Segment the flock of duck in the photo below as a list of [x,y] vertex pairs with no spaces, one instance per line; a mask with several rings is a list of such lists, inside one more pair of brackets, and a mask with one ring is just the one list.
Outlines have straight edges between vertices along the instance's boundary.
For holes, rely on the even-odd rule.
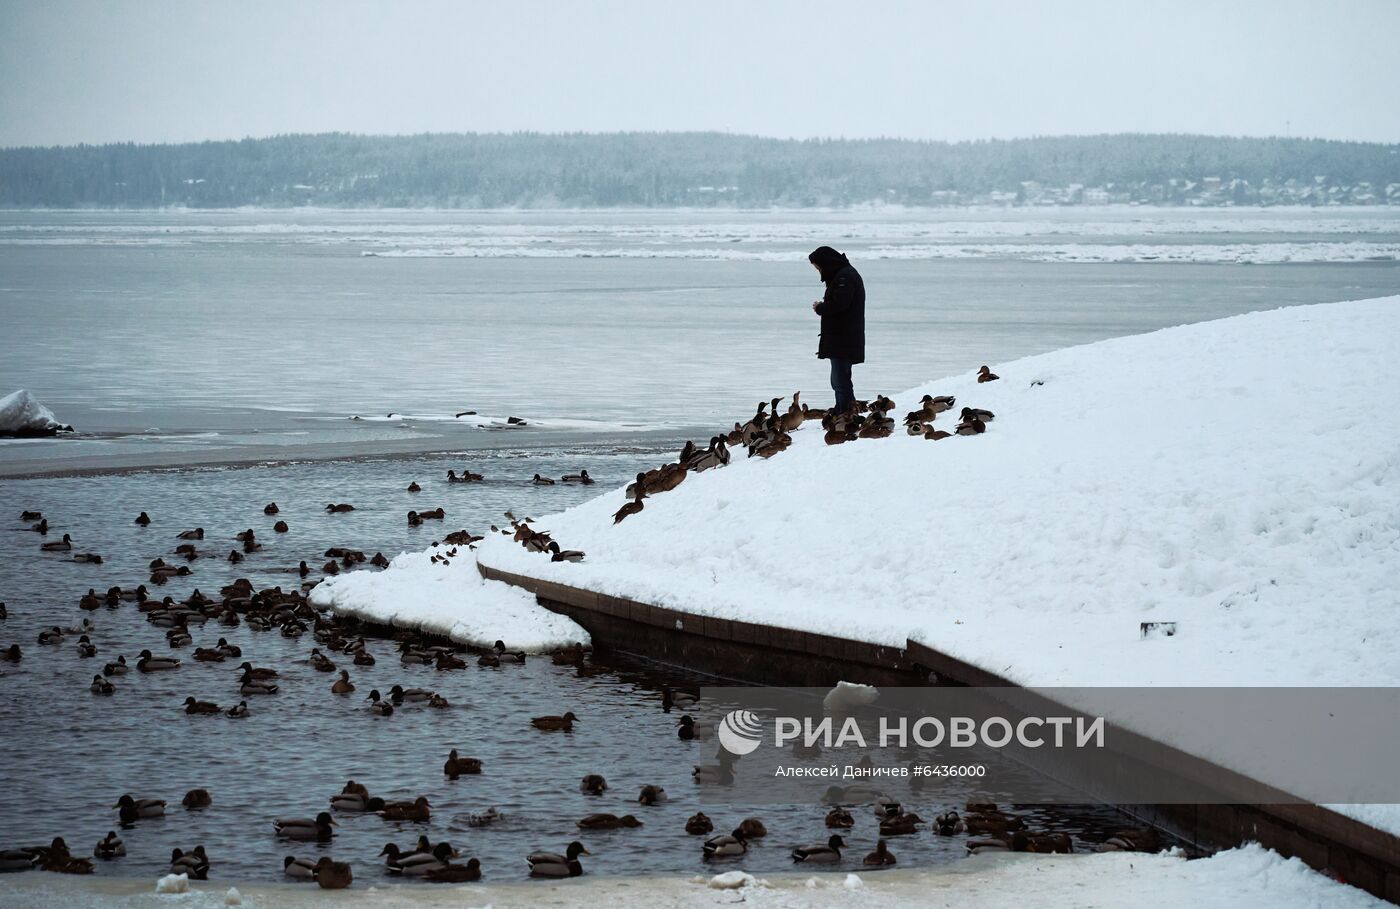
[[[163,633],[169,650],[193,646],[192,627],[212,623],[313,640],[307,662],[317,671],[335,676],[328,693],[341,697],[357,691],[349,671],[337,665],[338,658],[363,667],[377,662],[357,622],[317,611],[306,599],[312,580],[288,591],[279,586],[257,589],[243,577],[209,597],[196,588],[185,600],[153,596],[147,584],[84,593],[77,604],[85,613],[131,605]],[[644,499],[675,488],[690,474],[729,464],[731,446],[744,446],[750,455],[769,458],[791,445],[791,433],[808,420],[820,420],[828,445],[892,434],[894,402],[882,395],[837,414],[806,407],[796,392],[787,411],[779,412],[780,398],[761,403],[753,417],[701,448],[688,441],[676,461],[637,475],[614,522],[641,511]],[[858,804],[874,804],[878,840],[861,865],[880,868],[897,862],[886,838],[917,834],[924,820],[880,792],[855,787],[829,792],[825,824],[834,831],[827,841],[794,847],[789,854],[796,864],[842,863]],[[995,805],[969,803],[964,810],[940,813],[929,827],[935,835],[969,834],[968,851],[1071,852],[1069,836],[1029,831],[1020,817],[1000,811]],[[333,843],[337,813],[374,813],[388,821],[427,822],[433,814],[428,797],[386,802],[351,779],[315,817],[287,816],[272,820],[271,834],[287,842]],[[456,847],[421,836],[413,846],[386,845],[379,855],[388,874],[438,882],[479,881],[483,869],[477,857],[460,863]],[[498,640],[488,649],[432,641],[414,632],[399,631],[393,637],[400,662],[450,671],[467,669],[470,654],[481,668],[524,663],[527,657]],[[0,851],[0,871],[44,870],[72,874],[93,873],[95,860],[113,860],[126,855],[126,846],[114,829],[94,846],[92,857],[74,856],[61,836],[46,845]],[[188,715],[245,719],[254,714],[247,702],[277,695],[279,671],[244,660],[236,666],[237,703],[226,705],[188,695],[180,708]],[[702,812],[685,820],[684,834],[704,837],[699,850],[706,859],[738,858],[769,833],[761,819],[748,816],[725,834]],[[953,434],[932,428],[936,417],[956,406],[953,398],[925,396],[905,418],[906,432],[932,439],[983,433],[992,413],[965,407]],[[120,654],[92,677],[91,693],[112,696],[122,675],[179,671],[182,659],[147,649],[131,664]],[[280,868],[284,876],[336,890],[352,885],[352,866],[325,855],[316,860],[287,854]],[[203,527],[180,531],[169,563],[160,555],[149,562],[151,586],[191,573],[206,537]],[[365,698],[369,715],[386,718],[407,705],[447,708],[447,699],[431,689],[394,685],[384,697],[376,688]],[[580,858],[593,854],[575,839],[560,853],[534,852],[523,857],[531,877],[575,877],[584,873]],[[579,561],[585,554],[563,548],[546,533],[506,512],[511,529],[490,528],[558,561]],[[58,647],[74,634],[79,658],[97,657],[94,622],[84,617],[77,626],[48,628],[37,636],[42,647]],[[112,807],[123,830],[165,813],[166,800],[123,795]],[[171,851],[170,872],[207,880],[212,860],[202,843]],[[325,551],[324,575],[368,564],[387,566],[385,557],[337,546]],[[1159,845],[1154,830],[1122,830],[1098,848],[1154,851]],[[577,820],[580,831],[643,827],[636,815],[596,812]],[[243,659],[242,649],[220,636],[214,646],[193,648],[192,661],[220,664]],[[434,560],[447,561],[482,538],[462,529],[435,543]],[[452,749],[442,768],[448,780],[483,773],[483,762]],[[568,712],[531,718],[530,726],[543,733],[571,732],[580,718]],[[695,767],[696,783],[725,783],[733,779],[733,764],[722,751],[720,764]],[[255,530],[237,532],[227,560],[235,563],[264,548]],[[678,739],[707,739],[714,729],[686,714],[675,724]],[[186,811],[210,810],[215,802],[208,789],[194,789],[180,801]],[[645,809],[666,802],[665,789],[648,783],[640,788],[636,803]],[[610,788],[602,774],[588,774],[579,784],[580,792],[601,798]],[[582,667],[585,651],[578,645],[551,653],[553,663]],[[662,710],[694,705],[696,696],[664,689]],[[19,517],[41,535],[48,534],[48,522],[39,511],[26,511]],[[489,827],[503,817],[494,809],[471,815],[470,826]],[[62,541],[42,543],[44,552],[71,552],[74,541],[65,533]],[[445,517],[440,509],[408,512],[410,524]],[[482,482],[482,474],[448,472],[447,483]],[[0,652],[0,661],[18,662],[25,657],[17,643]],[[563,483],[593,484],[586,470],[560,478]],[[349,503],[328,503],[328,514],[354,511]],[[142,511],[134,523],[149,528],[155,521]],[[553,485],[554,480],[535,474],[534,485]],[[978,381],[997,379],[984,365]],[[276,517],[280,508],[270,502],[263,514]],[[296,571],[304,578],[312,571],[304,560]],[[100,563],[100,555],[84,553],[81,561]],[[287,532],[286,522],[277,520],[273,533]]]

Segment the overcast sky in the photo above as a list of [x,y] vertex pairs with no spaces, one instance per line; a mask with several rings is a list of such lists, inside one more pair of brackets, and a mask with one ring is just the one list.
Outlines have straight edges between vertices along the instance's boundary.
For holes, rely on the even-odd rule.
[[571,0],[567,2],[359,2],[340,0],[0,0],[0,145],[176,141],[306,132],[720,130],[776,136],[891,136],[950,139],[1135,131],[1298,136],[1400,142],[1400,0],[1046,0],[718,2]]

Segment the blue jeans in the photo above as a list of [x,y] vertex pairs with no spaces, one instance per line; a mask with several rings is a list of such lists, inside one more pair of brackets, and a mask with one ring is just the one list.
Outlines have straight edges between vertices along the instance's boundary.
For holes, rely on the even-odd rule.
[[851,373],[852,362],[832,358],[830,362],[831,372],[830,384],[835,394],[835,410],[839,412],[844,410],[854,403],[855,398]]

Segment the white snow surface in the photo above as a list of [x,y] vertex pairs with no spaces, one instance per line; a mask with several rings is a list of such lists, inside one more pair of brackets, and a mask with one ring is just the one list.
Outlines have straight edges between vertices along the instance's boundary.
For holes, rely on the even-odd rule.
[[[912,638],[1026,685],[1398,685],[1400,670],[1400,445],[1400,297],[1273,310],[1091,344],[992,366],[1001,380],[977,385],[973,371],[895,395],[899,417],[926,392],[996,412],[984,435],[931,442],[903,435],[828,447],[814,424],[795,432],[792,448],[767,462],[738,455],[728,467],[690,476],[675,490],[648,499],[644,511],[614,526],[611,514],[625,501],[621,489],[537,522],[563,545],[587,552],[584,563],[555,563],[490,534],[478,553],[483,564],[664,606],[900,646]],[[1140,621],[1177,621],[1177,635],[1139,639]],[[954,410],[937,420],[947,430],[956,422]]]
[[[1247,846],[1191,862],[1170,854],[1023,855],[1013,854],[975,856],[934,871],[860,869],[862,874],[777,875],[745,880],[741,896],[729,889],[711,889],[709,877],[615,878],[591,875],[558,884],[475,884],[459,887],[357,887],[336,896],[333,903],[371,907],[569,907],[605,905],[657,909],[743,905],[764,909],[862,909],[893,906],[916,906],[934,909],[1026,909],[1079,909],[1090,906],[1144,909],[1294,909],[1378,909],[1389,904],[1313,872],[1300,862],[1254,846]],[[88,909],[134,909],[172,905],[172,899],[149,893],[149,884],[98,875],[82,877],[30,873],[12,876],[0,890],[0,909]],[[241,888],[244,905],[295,909],[331,905],[319,890],[287,885],[250,884]],[[222,905],[222,886],[198,884],[178,902],[193,909]],[[737,879],[742,871],[720,876]]]
[[0,399],[0,432],[12,433],[25,431],[42,432],[58,429],[64,427],[51,410],[39,402],[26,390],[20,389]]
[[[356,570],[325,579],[309,594],[314,605],[331,607],[336,613],[379,623],[444,635],[457,642],[489,647],[499,638],[511,649],[537,652],[591,640],[587,632],[567,617],[549,611],[538,605],[533,595],[500,582],[483,580],[471,555],[459,546],[459,555],[447,563],[430,561],[434,550],[398,555],[384,571]],[[444,552],[453,547],[442,547],[437,551]]]
[[[978,385],[972,372],[894,395],[899,416],[927,392],[996,413],[985,435],[932,442],[903,435],[826,447],[816,426],[796,431],[792,448],[767,462],[738,455],[728,467],[695,475],[614,527],[611,513],[625,501],[621,489],[537,523],[565,546],[588,553],[582,564],[553,563],[501,537],[488,537],[477,556],[486,565],[682,610],[901,646],[910,638],[1027,686],[1400,686],[1400,416],[1400,296],[1262,312],[1097,343],[992,366],[1001,379]],[[1184,724],[1138,729],[1135,717],[1109,719],[1268,782],[1278,761],[1242,740]],[[1400,805],[1333,805],[1365,823],[1400,834]],[[1176,622],[1175,636],[1140,636],[1143,621]],[[955,411],[937,422],[951,430]]]

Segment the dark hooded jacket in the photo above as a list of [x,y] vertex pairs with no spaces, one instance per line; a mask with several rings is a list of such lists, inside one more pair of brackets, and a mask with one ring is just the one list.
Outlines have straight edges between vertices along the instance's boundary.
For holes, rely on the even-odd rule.
[[808,257],[819,268],[826,287],[824,297],[816,310],[821,318],[820,326],[821,332],[817,354],[818,358],[844,360],[853,363],[863,363],[865,356],[864,312],[865,294],[862,277],[844,255],[829,247],[820,247]]

